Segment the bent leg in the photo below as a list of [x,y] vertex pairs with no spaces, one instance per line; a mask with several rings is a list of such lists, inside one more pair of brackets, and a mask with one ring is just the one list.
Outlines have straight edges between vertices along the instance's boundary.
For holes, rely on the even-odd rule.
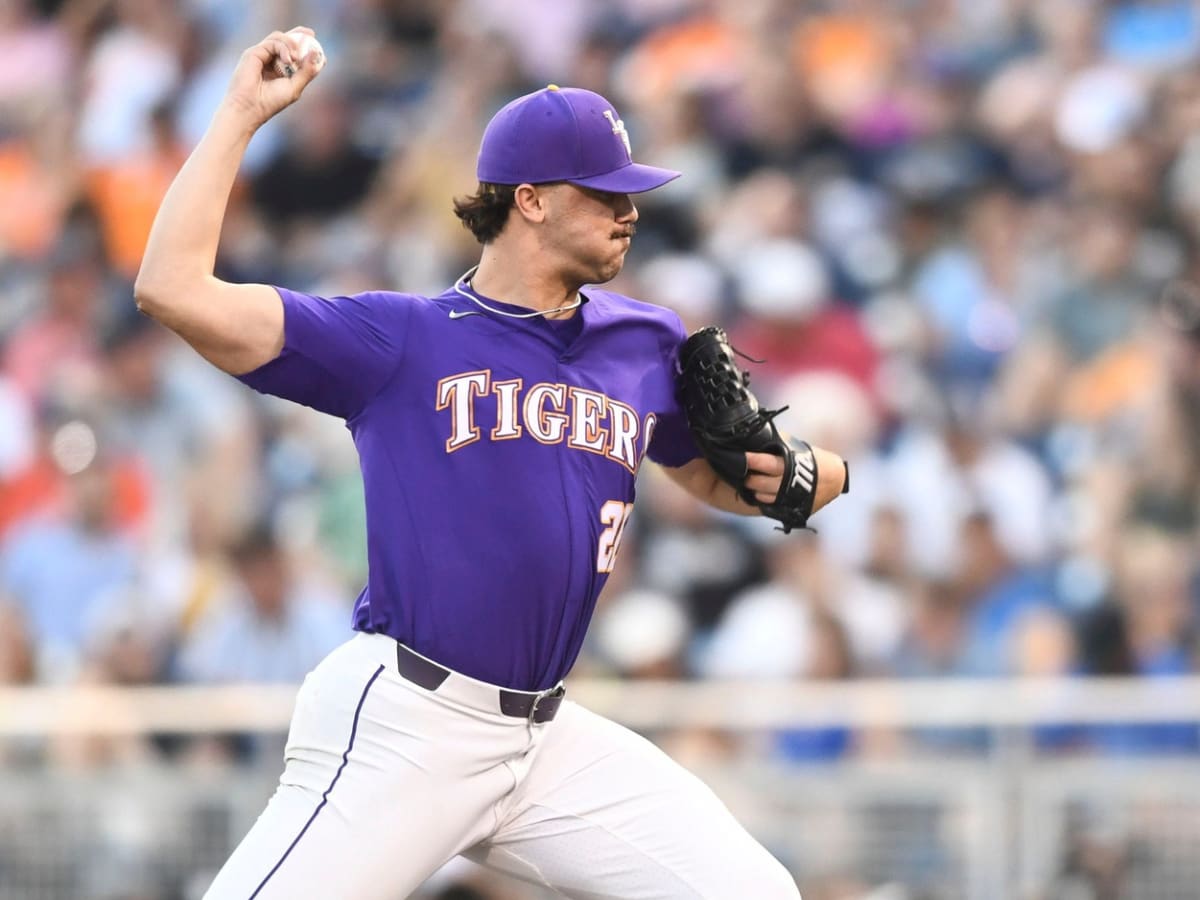
[[397,674],[345,647],[338,649],[309,676],[298,695],[286,752],[286,766],[275,795],[212,883],[205,900],[292,900],[299,897],[336,897],[351,900],[395,900],[412,892],[436,869],[495,825],[494,802],[513,786],[507,769],[459,756],[454,748],[472,745],[473,729],[486,728],[402,682]]
[[713,900],[798,900],[799,893],[790,874],[743,828],[709,788],[648,741],[621,726],[573,704],[565,704],[545,736],[512,808],[495,836],[465,854],[475,861],[581,900],[663,900],[685,898]]

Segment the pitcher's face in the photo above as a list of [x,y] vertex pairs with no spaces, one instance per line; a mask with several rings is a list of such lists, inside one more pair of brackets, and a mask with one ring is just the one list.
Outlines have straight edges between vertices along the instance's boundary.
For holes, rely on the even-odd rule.
[[604,192],[564,183],[544,187],[547,207],[541,243],[551,258],[579,283],[602,284],[611,280],[620,272],[634,232],[638,213],[630,195]]

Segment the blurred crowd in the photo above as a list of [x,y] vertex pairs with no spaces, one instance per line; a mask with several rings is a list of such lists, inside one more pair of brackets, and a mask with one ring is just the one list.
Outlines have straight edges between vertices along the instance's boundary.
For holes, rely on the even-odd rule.
[[[380,287],[436,294],[476,260],[479,248],[452,215],[450,198],[473,191],[474,157],[484,123],[508,99],[551,82],[599,90],[621,110],[638,160],[684,170],[680,180],[639,200],[638,237],[614,289],[676,309],[689,328],[719,322],[752,358],[752,385],[790,431],[850,459],[853,490],[812,521],[818,531],[784,538],[765,524],[703,509],[648,466],[624,548],[576,672],[630,678],[776,678],[807,682],[870,677],[1177,675],[1196,672],[1200,466],[1200,15],[1189,1],[1028,0],[557,0],[553,3],[411,0],[4,0],[0,5],[0,666],[0,684],[294,682],[348,634],[350,606],[365,577],[362,495],[353,447],[340,422],[248,392],[134,309],[131,286],[158,201],[218,103],[239,53],[275,27],[314,26],[330,63],[301,101],[256,135],[230,205],[217,266],[221,276],[335,295]],[[820,761],[892,749],[973,752],[987,737],[958,731],[875,737],[832,729],[791,732],[770,739],[781,759]],[[1036,739],[1045,751],[1200,753],[1196,723],[1134,728],[1044,728]]]
[[[775,678],[804,685],[841,679],[1139,675],[1147,679],[1198,672],[1200,392],[1200,12],[1184,0],[561,0],[517,3],[459,0],[0,0],[0,684],[295,682],[348,633],[350,606],[366,575],[362,497],[354,449],[340,422],[245,390],[134,309],[131,286],[158,201],[218,103],[239,53],[271,30],[303,23],[316,28],[330,63],[301,101],[256,135],[230,204],[218,274],[332,295],[381,288],[436,294],[476,260],[479,249],[451,213],[451,197],[472,192],[474,157],[484,123],[503,102],[551,82],[601,91],[620,109],[638,160],[684,170],[685,177],[639,201],[638,237],[614,289],[676,309],[690,328],[720,322],[751,357],[752,385],[790,431],[850,459],[853,491],[813,519],[817,532],[782,537],[766,523],[715,514],[683,495],[652,466],[641,472],[637,509],[576,672],[625,678]],[[963,729],[868,735],[830,727],[754,736],[753,751],[796,765],[895,753],[978,754],[990,736]],[[1197,723],[1134,726],[1042,727],[1032,737],[1042,753],[1200,754]],[[48,749],[63,765],[170,756],[254,758],[248,740],[185,742],[165,738],[69,742]],[[1081,842],[1062,872],[1063,886],[1112,883],[1119,866]],[[680,754],[735,754],[740,746],[727,735],[660,735]],[[10,764],[48,748],[3,745]],[[479,897],[464,881],[443,896]]]

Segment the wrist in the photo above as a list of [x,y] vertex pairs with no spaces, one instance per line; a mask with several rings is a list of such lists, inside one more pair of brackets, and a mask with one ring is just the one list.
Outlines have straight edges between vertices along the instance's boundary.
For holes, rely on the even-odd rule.
[[210,130],[235,140],[239,140],[247,143],[264,123],[241,104],[226,98],[218,108],[210,124]]

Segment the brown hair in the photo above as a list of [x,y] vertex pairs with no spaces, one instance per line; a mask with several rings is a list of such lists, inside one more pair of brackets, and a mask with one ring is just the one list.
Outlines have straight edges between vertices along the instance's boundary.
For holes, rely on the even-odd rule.
[[488,244],[500,234],[507,220],[509,211],[514,206],[515,186],[494,184],[481,182],[475,194],[465,197],[454,198],[454,212],[466,228],[470,230],[480,244]]

